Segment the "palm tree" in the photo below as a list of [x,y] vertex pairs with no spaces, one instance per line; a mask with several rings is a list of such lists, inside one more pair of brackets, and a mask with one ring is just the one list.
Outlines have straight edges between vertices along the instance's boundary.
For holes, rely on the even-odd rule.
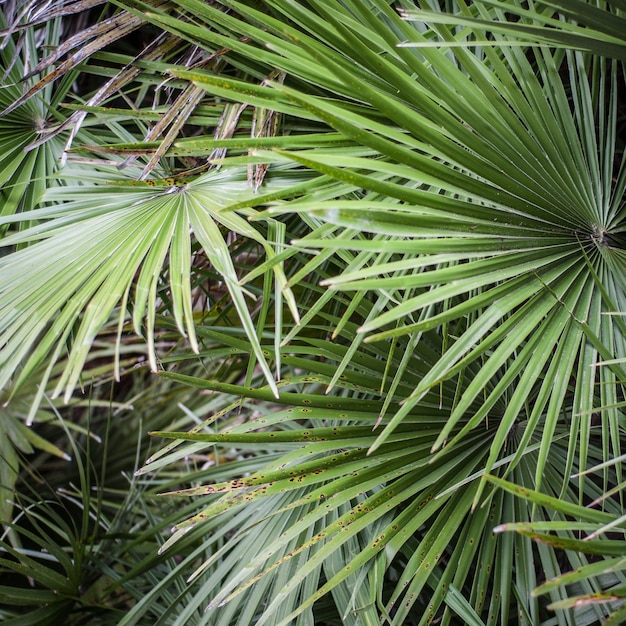
[[[621,534],[624,528],[620,499],[602,497],[622,481],[618,459],[622,445],[626,343],[622,313],[626,303],[624,75],[623,9],[586,3],[457,3],[365,1],[149,2],[127,1],[104,7],[104,33],[76,35],[72,47],[94,38],[84,76],[107,75],[109,81],[80,96],[52,134],[57,140],[71,121],[73,146],[64,169],[51,172],[39,206],[29,199],[2,221],[9,226],[0,263],[3,349],[0,380],[19,389],[43,367],[41,390],[71,399],[101,328],[113,318],[121,338],[109,346],[121,356],[131,328],[146,338],[145,362],[173,388],[212,394],[210,414],[189,410],[194,427],[157,426],[155,434],[172,440],[139,470],[142,481],[169,476],[162,489],[187,508],[161,552],[178,556],[151,591],[133,603],[120,623],[275,624],[594,623],[609,615],[611,605],[566,603],[564,586],[548,585],[549,602],[531,592],[541,582],[575,568],[598,571],[582,549],[579,535],[590,529],[581,507],[600,500],[604,510],[591,520]],[[119,47],[99,53],[114,37],[146,26],[155,40],[135,59]],[[625,582],[619,569],[609,577],[577,577],[581,592],[589,595]],[[52,79],[44,77],[7,108],[7,119],[41,96]],[[40,64],[41,72],[71,53],[69,44]],[[523,521],[533,532],[493,535],[493,527],[520,528]],[[531,542],[542,529],[558,532],[559,541]],[[57,75],[66,76],[84,56],[69,58]],[[584,471],[603,463],[602,481],[590,478]],[[179,471],[190,459],[202,466],[192,475]],[[163,609],[163,589],[180,590]],[[68,353],[52,386],[53,367]]]

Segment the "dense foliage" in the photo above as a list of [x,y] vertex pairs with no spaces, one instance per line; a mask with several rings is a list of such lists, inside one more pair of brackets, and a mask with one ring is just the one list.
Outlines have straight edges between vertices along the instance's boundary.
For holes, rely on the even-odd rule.
[[620,624],[626,619],[626,521],[622,502],[626,384],[626,1],[276,0],[32,0],[3,4],[0,185],[0,385],[2,400],[0,451],[0,619],[8,624],[350,624]]

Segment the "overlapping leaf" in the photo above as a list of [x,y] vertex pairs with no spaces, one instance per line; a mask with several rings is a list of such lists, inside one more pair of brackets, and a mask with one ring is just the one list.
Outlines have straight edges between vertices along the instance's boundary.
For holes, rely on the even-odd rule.
[[[450,585],[465,592],[480,615],[484,610],[506,621],[515,585],[536,586],[535,578],[521,579],[525,561],[539,558],[523,538],[498,546],[497,562],[511,561],[515,566],[503,572],[493,568],[495,540],[487,526],[495,520],[517,520],[532,509],[514,508],[514,497],[496,493],[487,505],[472,511],[472,503],[489,454],[488,442],[497,437],[498,421],[432,459],[430,451],[455,400],[455,384],[445,383],[431,405],[414,409],[384,444],[369,454],[377,435],[372,430],[385,403],[378,387],[387,365],[384,351],[371,344],[359,351],[359,358],[344,371],[336,386],[346,391],[359,389],[361,399],[349,395],[326,396],[315,393],[315,388],[327,384],[348,348],[312,341],[283,349],[283,364],[300,370],[307,365],[306,355],[324,356],[322,362],[308,361],[307,374],[280,381],[278,403],[288,407],[216,433],[210,431],[227,413],[216,414],[190,433],[159,432],[161,436],[175,438],[171,445],[142,469],[142,474],[167,465],[203,444],[226,450],[232,447],[252,453],[266,451],[267,464],[243,478],[233,466],[233,478],[169,493],[173,497],[211,498],[208,506],[184,523],[164,546],[165,554],[190,533],[220,524],[238,531],[192,575],[193,606],[210,603],[205,624],[234,614],[249,603],[256,584],[273,585],[273,601],[259,619],[259,623],[288,624],[328,592],[343,588],[355,572],[361,572],[364,585],[378,567],[383,577],[393,570],[402,572],[389,598],[374,605],[350,604],[350,610],[373,623],[384,614],[390,615],[390,623],[399,624],[411,619],[427,624],[430,615],[443,614],[448,621],[454,614],[443,608]],[[270,389],[255,390],[177,374],[165,374],[168,378],[207,390],[250,397],[262,403],[273,401]],[[511,474],[520,484],[534,485],[534,470],[542,443],[534,436]],[[567,466],[567,429],[559,425],[545,474],[559,476]],[[526,436],[527,423],[521,423],[500,454],[496,466],[505,469],[514,457],[517,446]],[[406,383],[428,369],[421,353],[412,352],[404,371]],[[300,601],[302,586],[317,580],[320,568],[333,576]],[[405,349],[402,338],[390,370],[397,369]],[[555,571],[548,553],[540,557],[545,569]],[[593,458],[601,458],[601,449],[592,444],[588,449]],[[548,481],[553,498],[559,495],[560,484]],[[280,529],[259,541],[259,529]],[[539,603],[526,607],[538,620]],[[405,391],[402,386],[395,395],[392,410]],[[476,578],[476,563],[489,568]],[[495,580],[500,581],[502,594],[493,592]],[[568,499],[576,496],[571,484],[566,491]],[[351,545],[350,558],[345,560],[345,548]],[[354,333],[357,327],[349,323],[347,332]],[[231,571],[228,564],[236,561],[240,565]],[[235,398],[231,410],[241,406]],[[290,614],[279,610],[290,605]]]
[[[378,369],[378,377],[389,378],[395,397],[372,416],[386,426],[368,439],[369,463],[385,453],[426,408],[439,404],[445,414],[429,446],[431,469],[467,447],[486,427],[491,436],[480,462],[458,480],[469,487],[457,493],[438,483],[433,493],[446,493],[462,512],[480,504],[484,486],[476,486],[482,472],[498,465],[521,482],[572,497],[567,477],[575,464],[599,453],[590,435],[589,417],[599,404],[618,405],[624,340],[623,327],[605,314],[624,304],[624,258],[622,249],[624,164],[616,133],[618,65],[572,53],[484,47],[444,27],[425,33],[399,17],[386,3],[266,3],[275,12],[268,16],[233,1],[226,4],[253,24],[181,0],[180,7],[199,12],[212,27],[207,34],[181,20],[154,13],[148,17],[183,36],[203,38],[207,45],[226,44],[228,30],[253,39],[262,49],[231,39],[234,59],[253,57],[287,73],[287,80],[267,90],[197,72],[172,72],[219,96],[277,106],[283,113],[321,121],[370,154],[355,156],[329,148],[280,151],[282,156],[367,193],[358,199],[301,200],[275,204],[269,215],[311,215],[345,229],[346,237],[312,235],[296,243],[304,249],[319,248],[325,256],[341,253],[341,270],[322,283],[346,297],[346,315],[359,319],[359,333],[346,333],[345,318],[336,318],[337,335],[349,344],[339,365],[340,377],[326,373],[328,390],[338,390],[375,341],[381,343],[377,357],[392,364]],[[268,488],[260,477],[221,486],[256,501],[264,496],[263,489],[285,489],[290,478],[273,475]],[[620,450],[619,416],[615,408],[606,422],[601,454],[606,458]],[[447,546],[470,530],[459,521],[446,524],[442,510],[430,523]],[[405,577],[412,605],[427,582],[422,565],[410,561]],[[515,571],[520,595],[533,587],[526,564],[534,559],[526,546]],[[375,562],[377,545],[356,555],[352,568]],[[312,562],[321,563],[342,540],[329,538]],[[495,517],[517,519],[525,513],[510,501]],[[324,314],[325,296],[307,314],[307,323]],[[444,601],[448,569],[431,597]],[[227,513],[227,499],[198,518]],[[567,436],[567,445],[560,455],[555,450],[556,435]],[[234,589],[254,573],[246,570],[225,589]],[[385,526],[382,543],[403,543]],[[609,359],[613,370],[592,368],[598,361]],[[333,585],[333,581],[301,605],[307,606]],[[489,608],[491,614],[508,611],[508,602]],[[298,576],[279,598],[295,593]],[[511,558],[504,547],[498,548],[502,564]],[[504,455],[511,438],[516,441],[515,453]],[[570,379],[578,374],[581,382],[573,393]],[[418,48],[398,47],[406,41],[424,44]],[[422,366],[411,365],[411,353],[419,355]],[[550,467],[557,455],[563,464],[559,471]],[[380,489],[389,488],[389,479],[380,475]],[[295,343],[301,332],[295,329],[287,337]],[[400,611],[392,618],[398,622],[409,614]],[[510,576],[503,585],[510,600]],[[495,548],[485,540],[484,555]],[[218,390],[214,383],[193,383]],[[406,496],[414,507],[421,500]],[[533,463],[524,462],[532,449]]]
[[[253,138],[215,133],[160,144],[107,136],[99,153],[171,158],[227,154],[217,161],[223,168],[191,182],[163,181],[155,186],[75,185],[46,198],[63,201],[31,213],[42,222],[5,241],[28,246],[0,260],[5,344],[4,373],[29,358],[22,379],[51,351],[55,359],[69,343],[71,359],[57,390],[73,388],[97,330],[119,303],[120,328],[129,303],[133,322],[152,345],[161,297],[174,323],[198,350],[198,362],[214,357],[200,347],[206,339],[221,345],[215,354],[250,358],[244,382],[167,373],[173,381],[231,397],[232,404],[189,433],[161,431],[174,440],[142,470],[159,470],[208,446],[264,455],[266,463],[208,470],[202,484],[172,489],[175,497],[191,497],[199,509],[165,546],[166,551],[206,532],[206,538],[123,622],[137,623],[149,602],[183,570],[193,569],[194,586],[169,613],[173,623],[309,623],[315,603],[334,593],[344,623],[455,623],[506,623],[515,609],[521,623],[540,624],[544,605],[529,595],[537,585],[537,561],[549,577],[563,574],[554,551],[520,536],[492,537],[493,525],[529,520],[542,525],[555,499],[570,505],[603,494],[592,480],[571,481],[570,474],[621,453],[626,345],[623,320],[616,313],[625,308],[624,197],[626,170],[619,124],[622,65],[583,53],[548,49],[508,38],[500,2],[483,2],[478,9],[448,2],[428,27],[415,18],[432,16],[435,3],[405,3],[405,20],[387,0],[219,2],[179,0],[166,4],[120,1],[134,16],[225,59],[227,74],[149,62],[150,72],[162,71],[198,103],[203,92],[226,113],[249,105],[282,114],[283,135]],[[521,34],[558,37],[555,8],[564,11],[562,32],[575,37],[577,47],[621,58],[619,34],[589,3],[549,3],[532,10],[510,2]],[[223,331],[193,323],[190,228],[231,295],[244,331]],[[246,277],[239,273],[220,227],[250,239],[267,256]],[[552,499],[527,504],[484,481],[490,471]],[[211,430],[229,410],[243,410],[242,397],[256,402],[255,420],[220,433]],[[250,167],[269,168],[268,192],[253,196],[243,188]],[[283,297],[304,313],[300,326],[283,319]],[[281,171],[318,171],[298,185],[279,180]],[[567,567],[589,567],[582,552],[569,551]],[[281,380],[274,387],[266,358],[271,353]],[[247,292],[260,296],[256,318],[248,310]],[[564,545],[577,549],[576,536],[562,525]],[[610,29],[597,48],[589,43],[605,25]],[[619,471],[605,474],[606,489],[621,479]],[[568,23],[574,17],[591,16],[586,28]],[[551,587],[551,602],[563,600],[562,589]],[[591,425],[601,407],[599,438]],[[606,610],[595,605],[591,619],[601,619]],[[572,612],[561,620],[574,624],[582,614]],[[262,213],[246,210],[257,203],[270,208]],[[17,267],[28,286],[11,279]],[[127,119],[149,119],[141,110]],[[590,582],[584,592],[601,591]]]
[[[28,219],[38,219],[41,224],[4,238],[1,245],[32,244],[1,258],[0,266],[3,312],[2,384],[6,383],[24,359],[28,359],[16,384],[30,375],[34,367],[51,353],[50,368],[69,342],[71,357],[54,393],[60,393],[65,387],[67,398],[78,381],[90,347],[100,329],[118,305],[120,330],[125,322],[126,303],[133,302],[133,323],[136,331],[146,336],[152,368],[156,370],[154,325],[164,264],[168,258],[169,287],[173,319],[196,350],[198,346],[194,329],[191,283],[192,234],[202,247],[215,270],[224,281],[240,317],[242,325],[256,349],[255,355],[269,382],[274,380],[260,349],[246,299],[220,225],[260,245],[262,253],[273,254],[272,248],[246,219],[223,208],[250,196],[245,170],[222,170],[179,185],[166,181],[135,187],[113,182],[94,186],[77,184],[50,191],[45,198],[52,205],[29,212]],[[273,266],[278,283],[284,287],[286,282],[279,263]],[[285,295],[295,317],[297,312],[287,289]],[[5,221],[16,221],[25,217],[16,217]],[[288,177],[283,184],[291,184]]]

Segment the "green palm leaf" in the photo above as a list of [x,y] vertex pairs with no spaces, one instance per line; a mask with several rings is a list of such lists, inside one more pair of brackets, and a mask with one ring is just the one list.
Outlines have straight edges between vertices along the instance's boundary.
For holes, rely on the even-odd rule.
[[[383,414],[384,429],[368,438],[369,464],[389,449],[427,407],[441,406],[440,425],[426,448],[431,470],[457,452],[460,456],[487,432],[489,441],[475,466],[459,462],[454,482],[431,474],[421,497],[399,487],[398,504],[410,502],[406,516],[396,510],[401,536],[383,525],[381,543],[400,548],[425,520],[415,512],[419,502],[439,492],[449,497],[426,507],[432,529],[423,538],[422,562],[408,559],[404,578],[387,610],[406,592],[410,608],[433,578],[442,549],[470,531],[464,516],[483,502],[485,483],[475,480],[496,465],[522,483],[548,489],[556,496],[575,497],[564,471],[552,467],[556,456],[564,469],[572,467],[576,457],[609,456],[619,449],[618,415],[606,419],[607,431],[599,451],[583,418],[604,400],[593,392],[596,384],[610,396],[624,377],[619,364],[624,348],[622,328],[601,313],[624,305],[623,256],[619,241],[624,216],[620,193],[624,171],[614,129],[618,67],[577,54],[509,48],[454,48],[454,55],[434,48],[398,48],[399,39],[428,44],[429,38],[402,20],[383,2],[333,4],[266,3],[290,22],[280,33],[275,19],[231,1],[227,4],[254,22],[253,26],[182,1],[179,6],[196,11],[216,30],[204,34],[180,20],[155,13],[149,18],[188,37],[201,37],[207,46],[225,43],[224,24],[265,47],[255,58],[287,72],[291,80],[254,90],[241,82],[216,80],[201,72],[172,71],[214,94],[246,102],[274,103],[283,113],[324,123],[370,154],[348,154],[329,146],[279,152],[295,162],[366,192],[361,198],[276,202],[268,216],[309,215],[345,229],[344,238],[318,236],[315,232],[295,243],[303,249],[317,248],[329,259],[342,255],[337,272],[324,282],[345,299],[355,325],[335,316],[338,338],[348,343],[337,374],[324,372],[325,384],[336,392],[349,380],[377,395],[381,386],[365,382],[361,364],[370,350],[384,363],[411,347],[424,362],[396,363],[389,368],[403,373],[393,381],[396,398],[368,420],[376,423]],[[489,613],[507,616],[514,587],[522,598],[533,586],[530,546],[525,543],[518,562],[502,547],[499,555],[515,565],[503,578],[504,599],[492,599]],[[264,553],[219,593],[212,607],[247,590],[269,553]],[[341,535],[330,525],[330,537],[302,544],[302,549],[318,546],[309,566],[314,569],[342,545]],[[287,487],[289,479],[263,473],[272,486],[257,487],[245,481],[251,502]],[[465,579],[446,567],[432,597],[436,607],[444,603],[446,584],[460,589]],[[369,568],[381,547],[370,538],[350,567]],[[284,589],[263,619],[272,621],[271,611],[296,594],[307,568]],[[239,499],[226,496],[191,523],[227,513]],[[306,607],[346,579],[350,570],[339,570],[329,582],[299,606]],[[516,519],[524,512],[509,499],[501,500],[494,517]],[[254,57],[255,45],[233,41],[234,58]],[[281,361],[304,340],[303,330],[293,329]],[[586,390],[571,394],[571,376],[585,371]],[[615,370],[588,370],[610,354]],[[442,41],[457,42],[454,30],[440,28]],[[308,324],[324,311],[322,302],[304,318]],[[398,609],[392,620],[400,624],[412,609]],[[387,475],[379,475],[380,490],[391,489]],[[476,547],[485,556],[495,549],[487,542]],[[537,617],[538,605],[527,607],[531,624]],[[218,390],[216,383],[193,381],[193,385]],[[378,376],[384,379],[389,366],[378,365]],[[367,532],[365,523],[353,527],[354,533]],[[511,454],[504,453],[510,441],[518,442]],[[315,90],[301,88],[314,77]],[[334,476],[319,464],[322,478]],[[468,487],[457,493],[451,488],[460,483]],[[412,475],[406,485],[421,484]],[[564,80],[561,65],[571,72]]]
[[[404,3],[406,14],[386,0],[289,0],[149,3],[128,0],[124,24],[148,23],[168,33],[168,42],[187,41],[211,69],[188,68],[163,49],[143,59],[137,109],[76,152],[78,161],[136,159],[155,178],[138,184],[101,165],[77,183],[73,166],[35,211],[2,219],[17,229],[2,241],[9,254],[0,258],[1,382],[25,382],[40,364],[50,369],[66,350],[70,358],[53,391],[71,397],[98,331],[115,314],[120,334],[130,324],[147,338],[150,366],[171,382],[217,395],[222,403],[188,432],[176,426],[157,433],[172,440],[138,474],[172,469],[209,447],[217,459],[234,454],[238,460],[169,481],[164,491],[189,503],[163,553],[180,549],[181,561],[124,617],[123,624],[139,624],[163,591],[176,586],[183,573],[193,580],[159,618],[161,623],[310,624],[335,601],[333,620],[348,623],[543,623],[547,603],[565,607],[562,587],[548,587],[549,600],[531,596],[542,573],[559,578],[564,570],[591,567],[577,533],[586,528],[567,519],[623,482],[620,470],[605,466],[604,483],[570,477],[594,463],[606,463],[622,453],[626,339],[620,312],[626,308],[624,235],[626,170],[620,126],[621,14],[582,2],[460,4]],[[207,276],[226,290],[235,315],[200,311],[193,300],[206,291]],[[164,74],[182,114],[145,106],[143,94],[160,86]],[[596,603],[585,616],[570,603],[561,623],[601,620],[610,610]],[[249,132],[265,113],[281,116],[282,134]],[[490,528],[531,520],[532,531],[493,537]],[[92,97],[84,110],[103,120],[120,115]],[[607,498],[601,522],[621,525],[618,501]],[[197,176],[160,180],[194,156]],[[604,593],[603,580],[578,579],[585,597]],[[559,561],[545,531],[553,523],[566,554]],[[178,334],[186,335],[192,352],[181,351]],[[201,129],[185,138],[183,120]],[[513,26],[505,21],[504,7],[517,17]],[[152,137],[172,122],[164,141]],[[201,130],[206,119],[224,127]],[[567,48],[547,48],[556,39]]]
[[[430,23],[468,26],[479,33],[487,32],[507,35],[511,40],[496,38],[497,45],[507,46],[518,43],[529,45],[544,45],[589,51],[602,56],[625,60],[626,52],[623,34],[626,23],[623,13],[626,7],[623,3],[615,3],[614,8],[607,5],[600,7],[584,0],[569,1],[565,0],[542,2],[530,10],[520,4],[489,0],[479,0],[472,9],[467,8],[457,15],[425,10],[416,11],[408,10],[403,14],[407,19],[426,20]],[[490,39],[479,40],[480,45],[490,45]],[[507,15],[516,15],[517,21],[507,19]]]
[[[255,586],[267,578],[265,585],[285,581],[271,593],[274,599],[258,622],[289,624],[315,602],[348,582],[354,571],[369,572],[375,561],[385,570],[401,567],[403,572],[390,599],[376,607],[353,605],[355,612],[375,618],[383,610],[393,615],[392,623],[401,623],[422,612],[425,624],[428,613],[420,598],[429,586],[439,581],[427,595],[435,613],[445,600],[448,585],[467,590],[473,580],[476,555],[492,559],[493,537],[484,531],[486,520],[517,519],[525,512],[506,513],[514,499],[495,495],[489,506],[471,510],[489,452],[483,443],[494,436],[498,424],[464,439],[434,459],[429,451],[446,421],[447,406],[454,401],[454,386],[443,385],[444,407],[415,409],[380,447],[369,453],[377,436],[372,430],[383,402],[370,402],[371,408],[356,398],[324,396],[291,392],[287,385],[299,385],[314,378],[317,385],[326,383],[323,364],[310,363],[309,376],[281,381],[278,402],[293,407],[263,415],[223,432],[211,433],[205,429],[214,419],[188,433],[162,432],[158,435],[173,438],[177,445],[142,469],[142,474],[172,462],[202,443],[248,450],[275,450],[264,466],[250,475],[171,492],[172,497],[212,498],[208,506],[181,525],[163,549],[170,550],[190,534],[215,523],[239,529],[229,542],[193,574],[197,601],[209,602],[208,620],[223,618],[222,610],[235,611],[247,604]],[[367,377],[368,368],[381,374],[386,366],[384,360],[368,359],[361,349],[362,368],[347,368],[337,384],[345,390],[355,386],[372,397],[379,396],[377,376]],[[267,401],[272,399],[270,390],[253,390],[165,372],[165,376],[207,390],[229,392]],[[534,438],[511,473],[522,483],[532,485],[541,442]],[[567,463],[567,449],[561,440],[568,432],[559,426],[551,457],[546,462],[546,472],[560,474]],[[328,582],[300,601],[301,586],[317,579],[319,566],[334,573]],[[482,602],[505,615],[511,602],[510,583],[505,598],[484,596]],[[492,568],[472,585],[483,592],[493,588],[495,572]],[[508,466],[523,435],[523,425],[512,441],[511,453],[498,459],[498,467]],[[249,541],[260,529],[281,528],[253,548]],[[521,540],[507,549],[521,551],[521,561],[530,557],[530,545]],[[336,565],[348,544],[356,541],[357,549],[343,566]],[[284,348],[283,363],[301,366],[305,360],[288,356],[296,347]],[[246,560],[227,575],[220,562]],[[411,372],[422,369],[416,352],[408,365]],[[213,589],[209,600],[205,592],[221,579],[221,590]],[[298,511],[292,521],[280,521],[291,510]],[[589,453],[598,458],[602,450],[591,444]],[[293,607],[283,619],[278,607]],[[249,520],[250,510],[256,510],[261,517]],[[306,555],[306,563],[292,561]],[[312,352],[302,344],[302,354]],[[342,360],[340,350],[332,360]],[[294,494],[286,504],[284,494]]]
[[[3,290],[4,336],[2,384],[7,382],[22,360],[28,359],[15,384],[27,379],[38,364],[51,352],[53,364],[69,339],[70,357],[63,376],[57,382],[55,395],[65,388],[66,400],[78,381],[90,347],[100,329],[120,303],[133,302],[133,324],[138,333],[145,334],[148,344],[148,356],[153,370],[157,369],[154,326],[164,262],[168,256],[172,313],[177,326],[197,351],[198,345],[194,329],[190,273],[191,245],[190,228],[202,246],[217,273],[223,278],[246,331],[256,349],[255,355],[272,386],[273,377],[260,350],[246,300],[226,242],[219,229],[220,225],[261,245],[265,252],[272,255],[272,249],[259,232],[238,214],[224,211],[224,207],[250,195],[245,171],[222,170],[178,186],[164,182],[136,187],[114,182],[93,186],[77,184],[50,190],[44,200],[51,205],[29,212],[28,219],[38,219],[40,224],[4,238],[1,244],[6,247],[27,243],[32,244],[0,259]],[[279,283],[286,289],[281,267],[279,263],[273,267]],[[121,329],[126,317],[123,306],[118,313]],[[292,297],[285,291],[293,313],[297,317]],[[21,268],[19,281],[11,280],[17,267]],[[17,222],[26,216],[17,216],[4,221]],[[129,294],[134,285],[134,298]]]

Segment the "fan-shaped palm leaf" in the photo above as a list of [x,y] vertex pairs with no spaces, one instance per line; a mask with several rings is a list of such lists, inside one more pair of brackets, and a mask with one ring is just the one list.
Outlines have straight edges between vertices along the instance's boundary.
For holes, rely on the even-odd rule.
[[[456,589],[469,599],[471,610],[505,623],[515,601],[511,591],[517,587],[524,598],[538,581],[528,570],[528,563],[539,558],[546,572],[562,571],[549,552],[534,554],[530,543],[521,538],[498,545],[487,527],[498,520],[518,520],[525,515],[544,520],[541,511],[515,504],[514,497],[498,492],[485,507],[471,510],[490,451],[486,442],[496,441],[499,424],[494,417],[489,428],[471,434],[433,459],[430,451],[458,395],[457,385],[446,382],[432,402],[417,405],[383,444],[370,453],[377,435],[372,430],[384,405],[380,384],[387,368],[385,353],[373,344],[361,347],[337,384],[345,393],[334,397],[316,393],[316,388],[326,386],[349,347],[331,346],[322,341],[300,339],[297,346],[283,348],[282,364],[307,373],[280,381],[278,403],[289,406],[217,433],[207,432],[225,413],[219,413],[189,433],[160,432],[176,441],[149,462],[142,473],[160,469],[205,444],[267,454],[265,465],[244,478],[233,465],[231,478],[172,492],[173,497],[212,498],[206,507],[179,527],[162,549],[171,550],[191,532],[207,531],[206,542],[218,542],[221,535],[210,528],[232,529],[229,540],[194,572],[188,607],[210,606],[204,623],[211,624],[250,606],[256,583],[272,587],[272,601],[255,623],[289,624],[329,591],[341,595],[354,586],[354,576],[361,575],[362,593],[351,597],[349,605],[341,605],[347,624],[358,618],[373,623],[390,614],[390,623],[426,622],[438,615],[453,621],[454,607],[447,590]],[[424,350],[407,352],[405,339],[399,339],[397,355],[392,359],[390,371],[403,370],[403,379],[391,404],[392,408],[428,368]],[[561,495],[561,482],[553,480],[568,468],[567,427],[558,425],[554,437],[552,452],[545,466],[546,488],[554,499]],[[207,390],[243,396],[262,403],[273,401],[270,389],[251,389],[177,374],[163,374],[169,378]],[[532,435],[511,474],[517,483],[531,487],[542,439]],[[499,472],[510,464],[527,435],[528,422],[520,422],[495,464]],[[529,611],[529,623],[539,623],[540,604],[520,601],[520,610]],[[388,587],[392,570],[399,573],[388,598],[379,597],[383,576]],[[591,458],[601,458],[602,449],[592,442],[587,448]],[[568,485],[562,495],[565,499],[576,500],[575,484]],[[494,562],[513,564],[509,571],[491,567]],[[585,494],[600,493],[600,489],[589,483]],[[349,323],[344,331],[353,337],[357,326]],[[587,562],[573,554],[571,567]],[[241,402],[235,399],[231,410],[240,410]],[[309,360],[312,354],[324,359],[319,362]],[[321,571],[327,580],[316,583]],[[315,587],[305,594],[305,584]],[[378,598],[372,605],[364,599]]]
[[[505,378],[496,386],[459,436],[482,423],[495,401],[525,372],[501,424],[490,462],[494,462],[507,435],[536,387],[537,401],[530,409],[531,425],[546,408],[549,416],[535,479],[539,485],[554,426],[562,411],[576,415],[593,410],[592,378],[586,392],[578,394],[572,406],[564,406],[570,375],[588,370],[597,360],[624,355],[623,327],[616,319],[600,315],[624,304],[623,198],[626,170],[616,136],[618,74],[616,64],[572,53],[528,52],[518,49],[455,50],[454,60],[438,49],[398,49],[399,37],[419,41],[427,39],[382,2],[372,2],[367,10],[347,2],[345,9],[329,8],[326,3],[268,5],[300,26],[287,31],[290,40],[281,42],[274,19],[230,2],[250,19],[266,25],[267,31],[243,25],[237,27],[272,50],[262,57],[304,81],[311,81],[316,68],[325,67],[327,77],[314,83],[335,96],[314,96],[285,85],[274,85],[274,102],[289,101],[352,140],[373,150],[375,156],[358,159],[311,150],[287,153],[291,159],[344,182],[361,186],[385,197],[378,205],[369,200],[280,205],[273,212],[306,211],[342,226],[392,236],[411,237],[415,247],[393,266],[376,260],[360,273],[347,272],[326,282],[334,289],[384,291],[396,305],[367,321],[361,329],[369,342],[456,324],[447,349],[383,430],[375,445],[380,445],[424,394],[477,360],[482,362],[481,373],[459,399],[433,450],[449,442],[453,426],[512,356]],[[212,91],[226,88],[247,100],[251,91],[202,74],[175,72]],[[619,362],[613,362],[613,371],[599,370],[600,389],[611,390],[613,377],[625,378]],[[234,20],[207,6],[201,13],[215,27]],[[572,431],[573,440],[581,435],[584,451],[586,435],[577,424]],[[614,416],[610,448],[616,449],[618,438]],[[454,41],[453,31],[439,31],[443,41]],[[366,21],[371,11],[379,13],[376,25]],[[270,99],[270,89],[258,88],[255,93]],[[323,37],[318,27],[320,15],[326,26]],[[170,27],[177,21],[163,17],[161,21]],[[393,251],[393,239],[386,243],[385,251]],[[565,80],[560,65],[570,72]]]
[[[224,514],[248,499],[255,502],[287,488],[301,476],[312,483],[301,500],[320,495],[350,504],[350,514],[327,526],[327,532],[300,545],[319,548],[309,561],[311,569],[338,554],[343,539],[376,528],[380,541],[369,535],[347,569],[338,569],[320,591],[299,603],[303,609],[361,567],[367,571],[383,548],[396,557],[428,519],[426,528],[387,607],[397,624],[405,620],[427,584],[434,613],[422,610],[424,624],[439,610],[449,585],[462,589],[476,553],[483,568],[496,550],[501,563],[513,562],[509,544],[496,547],[486,539],[454,552],[457,578],[449,567],[431,578],[429,572],[473,527],[466,517],[482,500],[482,473],[496,466],[520,482],[572,500],[577,498],[567,478],[575,464],[586,465],[589,456],[607,458],[621,449],[617,407],[606,415],[600,449],[590,436],[590,413],[603,403],[616,407],[623,379],[624,331],[618,317],[601,315],[621,308],[624,302],[623,197],[626,170],[617,136],[618,65],[575,53],[525,50],[519,47],[485,48],[445,27],[436,30],[442,44],[459,43],[459,47],[398,47],[403,40],[432,44],[434,36],[401,19],[386,3],[266,3],[282,20],[232,1],[227,6],[245,16],[245,22],[211,7],[181,0],[178,4],[210,24],[210,30],[155,12],[147,17],[183,36],[201,39],[206,46],[232,44],[233,56],[269,64],[288,74],[285,83],[259,87],[198,72],[172,71],[215,94],[249,102],[272,103],[285,113],[321,121],[370,153],[359,155],[327,147],[280,154],[343,183],[370,191],[359,199],[299,200],[274,205],[268,215],[311,215],[346,229],[346,237],[325,238],[320,231],[301,241],[302,248],[342,253],[341,269],[323,283],[347,297],[345,310],[362,321],[357,333],[342,316],[329,318],[322,301],[307,312],[309,323],[318,315],[332,322],[347,349],[314,347],[334,363],[324,373],[323,384],[338,391],[347,381],[373,396],[390,374],[395,395],[370,412],[369,425],[383,419],[383,430],[360,441],[319,443],[320,451],[330,455],[298,472],[289,467],[311,449],[303,448],[251,478],[191,492],[233,491],[193,521]],[[522,595],[532,587],[530,547],[525,544],[515,565],[515,584],[506,572],[506,600],[493,598],[488,614],[506,616],[513,587]],[[265,563],[282,541],[278,540],[231,580],[213,603],[241,592],[263,570],[267,576],[284,561]],[[345,476],[373,472],[372,492],[346,492],[325,463],[342,468],[336,449],[346,450]],[[296,597],[307,567],[299,570],[261,619],[271,621],[280,602]],[[493,497],[494,519],[518,519],[524,512],[503,495]],[[408,436],[429,420],[437,421],[432,438],[417,454]],[[377,383],[352,373],[370,349],[375,351]],[[379,468],[389,466],[388,454],[407,473],[396,482]],[[195,386],[250,396],[250,392],[194,379]],[[294,534],[326,513],[322,506],[293,526]],[[296,328],[282,361],[306,339]],[[384,494],[395,517],[383,525],[385,507],[373,505]],[[336,400],[308,395],[309,406],[332,407]],[[429,467],[412,474],[402,453]],[[362,420],[342,407],[342,418],[334,426]],[[254,40],[252,44],[220,34],[229,31]],[[478,588],[466,592],[483,611]],[[541,552],[549,569],[559,567],[548,552]],[[526,620],[539,620],[535,604]],[[612,369],[591,367],[608,359]],[[585,482],[579,497],[595,489]],[[253,440],[270,443],[271,433]]]
[[[29,212],[27,218],[40,220],[38,225],[6,237],[1,242],[4,247],[27,243],[32,244],[2,258],[0,264],[4,316],[1,383],[5,384],[24,359],[28,359],[15,384],[26,379],[38,364],[51,353],[50,368],[69,340],[71,346],[68,364],[54,391],[58,394],[66,388],[66,400],[78,381],[90,347],[97,334],[119,303],[120,331],[125,321],[125,306],[133,301],[133,325],[142,334],[144,318],[151,365],[156,370],[154,323],[163,265],[169,256],[169,285],[173,319],[197,351],[198,345],[194,329],[191,283],[192,232],[228,289],[246,332],[256,346],[255,355],[269,382],[274,380],[260,349],[244,293],[220,225],[259,244],[266,253],[273,255],[272,248],[257,230],[242,217],[223,208],[250,196],[246,171],[224,169],[206,174],[191,182],[159,181],[137,186],[124,184],[124,180],[97,185],[70,184],[49,191],[43,200],[53,204]],[[273,267],[280,285],[286,283],[279,263]],[[12,222],[23,220],[25,215],[4,220]],[[19,267],[20,281],[10,279],[16,272]],[[287,302],[294,301],[286,290]]]

